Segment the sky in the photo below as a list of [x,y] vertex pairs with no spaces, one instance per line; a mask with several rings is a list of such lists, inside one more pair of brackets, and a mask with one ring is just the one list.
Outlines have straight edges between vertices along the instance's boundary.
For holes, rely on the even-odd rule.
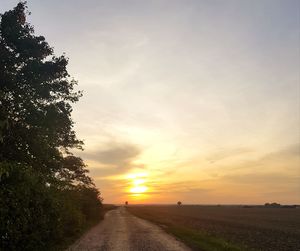
[[[78,137],[84,140],[85,151],[73,151],[85,160],[92,176],[106,203],[175,203],[179,200],[186,204],[259,204],[267,202],[290,204],[300,203],[300,2],[296,0],[260,0],[248,1],[230,0],[226,1],[216,0],[151,0],[147,1],[129,0],[85,0],[56,0],[48,1],[28,0],[30,15],[27,20],[34,25],[36,34],[44,36],[57,55],[64,53],[69,57],[68,71],[78,82],[78,87],[85,94],[74,107],[73,116]],[[0,12],[13,8],[18,1],[12,0],[1,0]]]

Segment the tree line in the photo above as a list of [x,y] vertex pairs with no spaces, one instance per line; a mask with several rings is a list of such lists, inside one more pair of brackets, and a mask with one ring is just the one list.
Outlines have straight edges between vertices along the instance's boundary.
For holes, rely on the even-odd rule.
[[71,118],[72,104],[78,101],[82,94],[74,89],[77,82],[71,78],[67,70],[68,59],[65,55],[55,56],[53,48],[46,42],[44,36],[35,36],[33,26],[26,21],[26,17],[29,13],[25,2],[20,2],[15,8],[0,15],[0,250],[57,250],[61,243],[65,243],[81,233],[86,228],[101,218],[102,200],[98,191],[89,175],[83,160],[71,153],[71,149],[82,149],[83,142],[78,139],[73,128],[74,123]]

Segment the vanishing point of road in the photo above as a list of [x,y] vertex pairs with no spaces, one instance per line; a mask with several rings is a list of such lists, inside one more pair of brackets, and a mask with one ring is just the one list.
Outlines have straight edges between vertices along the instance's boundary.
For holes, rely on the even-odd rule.
[[164,232],[161,228],[156,225],[142,219],[136,217],[131,214],[123,207],[119,207],[118,209],[112,210],[106,213],[104,220],[90,230],[69,248],[68,251],[190,251],[190,249],[170,235]]

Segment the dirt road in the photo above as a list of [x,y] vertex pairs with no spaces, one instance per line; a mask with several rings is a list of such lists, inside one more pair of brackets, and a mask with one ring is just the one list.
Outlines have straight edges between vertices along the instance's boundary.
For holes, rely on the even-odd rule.
[[70,247],[68,251],[132,251],[186,251],[191,250],[184,245],[173,237],[167,234],[159,227],[149,222],[136,217],[131,214],[123,207],[119,207],[118,209],[112,210],[105,215],[105,219],[87,233]]

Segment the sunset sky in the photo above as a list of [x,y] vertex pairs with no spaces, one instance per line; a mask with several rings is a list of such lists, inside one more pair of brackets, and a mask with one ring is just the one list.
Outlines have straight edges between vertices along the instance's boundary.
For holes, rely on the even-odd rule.
[[[229,204],[277,202],[282,203],[300,203],[300,2],[289,0],[224,1],[218,0],[156,0],[143,1],[55,0],[49,1],[27,0],[31,15],[27,20],[34,25],[36,34],[43,35],[59,56],[64,51],[69,58],[69,72],[79,83],[78,88],[84,91],[84,96],[74,107],[73,117],[77,134],[85,143],[85,152],[74,152],[85,160],[97,186],[101,191],[105,203],[123,203],[127,200],[131,203],[176,203],[179,199],[184,203]],[[13,8],[19,1],[1,0],[0,12]]]

